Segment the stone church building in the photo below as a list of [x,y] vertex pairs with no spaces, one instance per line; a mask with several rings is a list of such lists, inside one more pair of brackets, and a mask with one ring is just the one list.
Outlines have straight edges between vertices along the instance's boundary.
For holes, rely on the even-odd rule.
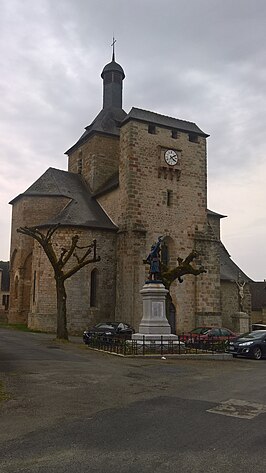
[[194,248],[200,254],[196,264],[204,265],[208,273],[196,276],[186,275],[182,284],[175,282],[171,287],[171,329],[179,333],[201,324],[232,327],[231,315],[239,309],[237,280],[241,277],[245,284],[245,312],[250,313],[249,279],[230,258],[220,239],[220,220],[223,216],[207,209],[207,176],[206,141],[209,136],[194,123],[133,107],[127,114],[122,107],[122,92],[125,73],[114,57],[104,68],[101,75],[103,82],[103,108],[79,139],[66,153],[68,157],[68,171],[50,168],[23,193],[14,198],[11,203],[13,207],[10,266],[10,300],[9,323],[25,322],[32,328],[54,332],[56,324],[56,297],[53,271],[45,254],[36,241],[15,231],[21,226],[37,226],[43,230],[60,222],[60,227],[56,234],[57,248],[67,247],[75,234],[80,235],[80,245],[88,245],[93,239],[97,239],[97,253],[101,256],[101,261],[85,267],[66,281],[67,297],[68,327],[69,333],[79,333],[84,329],[100,321],[114,320],[128,322],[137,330],[142,314],[140,291],[147,277],[148,269],[143,262],[157,238],[163,235],[162,256],[169,267],[175,267],[178,257],[185,258]]

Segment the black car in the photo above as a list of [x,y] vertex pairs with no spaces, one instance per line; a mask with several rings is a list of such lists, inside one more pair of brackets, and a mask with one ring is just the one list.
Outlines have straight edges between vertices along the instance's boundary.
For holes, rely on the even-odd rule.
[[251,357],[257,360],[259,360],[264,357],[266,357],[266,330],[257,330],[241,335],[234,340],[229,342],[229,352],[235,357],[240,356]]
[[94,340],[100,340],[104,342],[111,342],[115,339],[130,339],[132,335],[135,331],[130,325],[122,322],[102,322],[104,323],[99,323],[93,327],[89,330],[84,331],[83,336],[83,340],[85,344],[90,344],[94,338]]
[[258,323],[254,323],[256,324],[252,324],[252,331],[261,330],[266,330],[266,324]]

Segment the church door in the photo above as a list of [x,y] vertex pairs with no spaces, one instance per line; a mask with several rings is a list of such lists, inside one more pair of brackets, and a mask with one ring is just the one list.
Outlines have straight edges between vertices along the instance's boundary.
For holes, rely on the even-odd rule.
[[169,323],[171,328],[171,332],[172,334],[176,334],[176,309],[173,303],[171,301],[169,310],[168,321]]

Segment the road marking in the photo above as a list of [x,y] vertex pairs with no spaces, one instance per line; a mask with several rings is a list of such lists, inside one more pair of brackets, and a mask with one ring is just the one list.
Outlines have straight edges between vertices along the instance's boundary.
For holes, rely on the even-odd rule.
[[211,413],[240,418],[247,419],[252,419],[262,413],[266,413],[266,405],[255,403],[250,402],[241,400],[230,399],[225,401],[213,408],[206,411]]

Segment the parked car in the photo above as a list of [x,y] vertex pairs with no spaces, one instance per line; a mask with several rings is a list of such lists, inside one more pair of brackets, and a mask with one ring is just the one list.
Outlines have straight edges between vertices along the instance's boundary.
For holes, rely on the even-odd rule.
[[84,331],[83,336],[83,340],[85,344],[90,344],[93,338],[101,339],[102,341],[111,342],[115,338],[130,339],[132,335],[135,331],[130,325],[122,322],[102,322],[104,323],[99,323],[93,327],[89,330]]
[[181,336],[181,340],[185,341],[185,342],[199,345],[203,344],[207,342],[223,342],[231,340],[236,338],[237,334],[226,328],[222,327],[218,328],[214,327],[198,327]]
[[258,323],[253,323],[251,329],[252,327],[252,331],[261,330],[266,330],[266,324]]
[[266,330],[256,330],[251,332],[243,334],[238,337],[233,341],[230,342],[229,347],[229,352],[235,357],[240,356],[251,357],[258,360],[266,356]]

